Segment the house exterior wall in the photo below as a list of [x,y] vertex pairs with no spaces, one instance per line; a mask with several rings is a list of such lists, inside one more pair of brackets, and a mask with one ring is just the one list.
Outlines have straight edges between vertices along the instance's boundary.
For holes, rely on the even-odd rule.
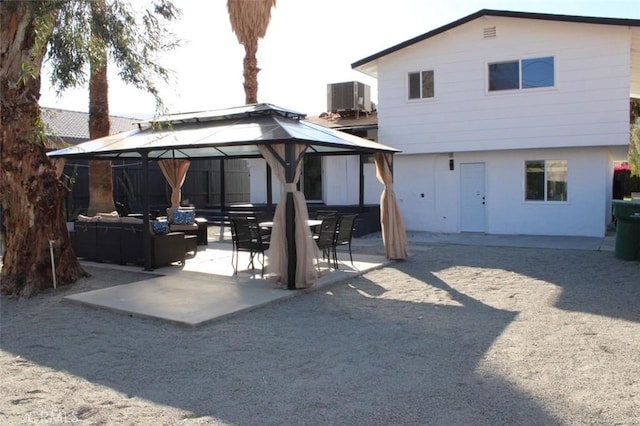
[[[601,237],[605,234],[607,225],[611,222],[612,159],[622,154],[620,149],[601,147],[578,150],[569,148],[458,153],[454,154],[454,170],[449,170],[449,156],[440,154],[400,155],[395,159],[395,190],[407,229],[436,232],[460,233],[461,187],[461,164],[483,163],[485,167],[485,193],[486,199],[484,232],[491,234],[587,236]],[[568,202],[539,202],[525,201],[524,190],[525,182],[524,161],[541,159],[560,159],[568,161]]]
[[[433,153],[547,147],[623,145],[628,143],[628,102],[630,90],[630,60],[631,36],[629,28],[577,23],[555,22],[486,16],[386,56],[378,60],[378,93],[379,139],[381,143],[396,147],[406,153]],[[487,91],[487,67],[490,62],[541,57],[554,56],[556,87],[550,88],[492,92]],[[435,79],[435,97],[431,99],[407,101],[407,73],[434,69]],[[483,40],[483,28],[496,26],[497,37]]]
[[[461,233],[461,163],[483,163],[485,168],[485,215],[483,233],[604,237],[611,220],[613,160],[626,160],[629,141],[628,109],[631,75],[631,34],[629,28],[579,23],[557,22],[488,16],[470,22],[408,47],[377,59],[379,142],[401,149],[403,154],[396,156],[395,189],[408,230]],[[555,88],[488,92],[488,63],[554,56]],[[525,202],[525,160],[568,160],[568,200],[564,202]],[[434,70],[434,98],[408,100],[408,73]],[[497,37],[483,40],[483,29],[496,26]],[[454,170],[449,170],[449,158],[454,158]]]

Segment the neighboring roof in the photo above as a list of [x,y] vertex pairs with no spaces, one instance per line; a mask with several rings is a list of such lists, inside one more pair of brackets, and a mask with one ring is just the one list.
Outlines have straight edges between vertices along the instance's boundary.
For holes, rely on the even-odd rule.
[[394,153],[399,150],[342,132],[323,127],[304,120],[305,114],[277,107],[270,104],[254,104],[220,110],[168,115],[152,121],[140,123],[138,129],[98,139],[49,153],[52,157],[98,158],[122,158],[139,159],[145,154],[151,159],[233,157],[240,158],[261,157],[258,144],[303,143],[310,146],[309,151],[327,155],[335,154],[389,152]]
[[[68,143],[74,144],[86,141],[90,139],[89,132],[89,113],[66,110],[53,108],[41,107],[42,114],[42,118],[45,124],[47,136],[52,139],[60,139]],[[134,128],[134,124],[141,120],[116,116],[110,116],[110,134],[114,134],[126,131],[130,131]]]
[[354,115],[344,116],[340,114],[328,113],[324,113],[319,116],[305,118],[307,121],[321,126],[339,130],[362,130],[377,129],[378,125],[378,121],[377,112],[375,111],[369,114],[361,114],[357,117]]
[[640,27],[640,20],[632,19],[608,18],[550,14],[519,12],[484,9],[438,28],[413,38],[352,63],[351,67],[354,69],[359,68],[367,68],[363,66],[385,56],[445,32],[459,26],[484,16],[493,16],[513,18],[543,20],[552,21],[582,23],[635,27]]

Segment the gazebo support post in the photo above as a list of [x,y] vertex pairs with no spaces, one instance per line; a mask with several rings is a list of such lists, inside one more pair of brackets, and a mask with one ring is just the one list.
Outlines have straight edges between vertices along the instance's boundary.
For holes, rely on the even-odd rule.
[[364,163],[365,157],[362,153],[359,156],[359,211],[361,214],[364,210]]
[[[295,236],[295,210],[293,196],[293,192],[286,192],[286,233],[285,233],[287,244],[287,288],[293,291],[296,287],[296,282],[297,256]],[[287,183],[293,183],[295,178],[295,170],[296,164],[294,146],[293,144],[287,144],[285,150],[285,177]]]
[[272,170],[271,168],[267,163],[266,168],[266,183],[267,205],[267,209],[269,213],[273,213],[273,203],[272,180]]
[[226,202],[226,193],[225,170],[225,159],[221,157],[220,162],[220,168],[219,166],[220,173],[219,178],[220,176],[220,204],[221,212],[225,212]]
[[142,166],[143,170],[142,189],[143,219],[144,262],[144,270],[149,271],[153,270],[151,262],[151,231],[149,214],[150,210],[149,185],[149,169],[148,152],[144,151],[142,153]]

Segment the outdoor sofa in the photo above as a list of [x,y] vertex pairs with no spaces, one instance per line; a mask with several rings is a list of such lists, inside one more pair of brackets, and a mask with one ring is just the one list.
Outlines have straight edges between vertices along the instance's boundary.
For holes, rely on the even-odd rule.
[[[76,220],[72,234],[72,243],[76,256],[98,262],[108,262],[120,264],[127,264],[144,265],[144,226],[141,219],[124,217],[116,218],[93,217],[87,218]],[[155,235],[152,231],[151,236],[151,268],[156,268],[176,262],[184,264],[187,251],[196,252],[196,236],[188,236],[181,232],[172,232],[162,235]]]

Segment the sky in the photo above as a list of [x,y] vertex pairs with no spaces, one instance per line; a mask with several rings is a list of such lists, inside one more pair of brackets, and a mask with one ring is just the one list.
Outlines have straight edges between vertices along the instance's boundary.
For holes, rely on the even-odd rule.
[[[327,110],[327,84],[351,81],[358,81],[371,86],[372,102],[377,100],[376,80],[350,68],[352,63],[400,43],[483,9],[619,18],[640,19],[640,0],[322,0],[277,0],[265,37],[259,41],[258,54],[258,100],[314,116]],[[202,111],[243,105],[245,100],[242,71],[244,51],[231,29],[225,0],[172,0],[182,11],[182,18],[169,28],[182,40],[182,47],[161,54],[159,61],[173,72],[170,84],[160,84],[161,94],[170,113]],[[152,96],[120,82],[112,65],[109,74],[109,101],[111,114],[125,117],[148,118],[155,114],[155,102]],[[46,64],[43,70],[40,106],[88,112],[88,86],[66,91],[58,97],[49,82],[49,70]]]

